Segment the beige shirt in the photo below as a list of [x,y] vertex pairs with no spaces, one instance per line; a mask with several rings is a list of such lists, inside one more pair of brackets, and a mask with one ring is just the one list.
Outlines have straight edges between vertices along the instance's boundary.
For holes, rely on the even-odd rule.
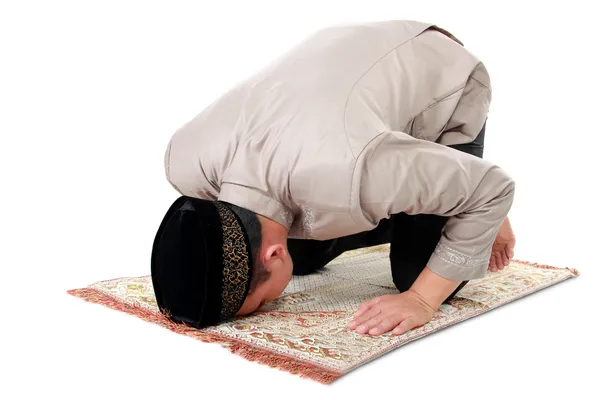
[[333,27],[319,31],[255,75],[234,87],[175,133],[165,153],[166,178],[181,194],[236,204],[276,221],[288,228],[290,237],[323,240],[374,229],[381,220],[397,213],[442,215],[450,217],[428,267],[440,276],[459,281],[484,277],[494,238],[511,206],[514,193],[514,182],[503,170],[491,163],[445,146],[473,141],[484,124],[491,99],[490,80],[484,65],[458,43],[424,23],[409,21],[388,21],[359,25]]

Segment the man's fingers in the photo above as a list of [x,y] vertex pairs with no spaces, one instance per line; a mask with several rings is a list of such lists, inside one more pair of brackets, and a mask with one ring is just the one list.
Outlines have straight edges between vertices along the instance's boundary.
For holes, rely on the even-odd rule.
[[373,299],[371,299],[371,300],[361,304],[357,312],[355,313],[354,318],[356,318],[363,314],[363,313],[369,309],[374,305],[380,302],[381,298],[382,297],[377,297]]
[[494,254],[492,254],[490,258],[490,260],[488,268],[490,271],[494,272],[496,268],[495,259]]
[[500,253],[496,253],[496,269],[498,269],[498,271],[502,271],[503,268],[504,270],[504,264],[502,261],[502,256],[500,256]]
[[504,269],[504,263],[501,255],[502,251],[496,254],[496,262],[498,270],[500,270],[500,271]]
[[367,320],[362,322],[355,330],[357,333],[364,334],[368,332],[373,328],[377,326],[385,319],[383,315],[380,313]]
[[407,318],[402,321],[397,327],[393,329],[392,333],[395,335],[400,335],[416,327],[417,325],[414,320],[413,318]]
[[498,268],[498,266],[496,260],[495,253],[493,253],[490,258],[490,262],[489,267],[488,269],[492,272],[497,272]]
[[502,260],[505,267],[509,266],[510,262],[510,260],[507,254],[507,249],[505,248],[501,253]]
[[511,260],[512,260],[514,256],[514,246],[508,246],[506,249],[507,255],[510,261]]
[[355,329],[363,323],[373,318],[379,314],[381,310],[377,307],[371,307],[358,317],[354,318],[354,320],[350,322],[351,323],[347,326],[351,329]]
[[380,335],[388,332],[398,325],[401,320],[401,317],[388,316],[383,318],[382,318],[378,325],[370,329],[368,333],[374,336]]

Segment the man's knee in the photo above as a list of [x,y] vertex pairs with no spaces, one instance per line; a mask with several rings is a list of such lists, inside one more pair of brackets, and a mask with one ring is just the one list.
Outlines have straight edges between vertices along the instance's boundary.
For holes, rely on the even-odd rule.
[[410,266],[392,262],[392,276],[393,282],[396,287],[400,292],[404,292],[410,289],[410,288],[416,280],[424,267],[422,268],[415,268]]
[[408,291],[414,282],[410,282],[406,280],[400,279],[395,279],[393,280],[394,284],[400,293],[407,291]]
[[292,274],[295,276],[302,276],[311,274],[316,272],[322,268],[322,266],[316,266],[313,264],[300,264],[294,263],[293,270]]
[[468,282],[469,281],[465,281],[461,283],[453,293],[444,300],[444,303],[448,302],[450,300],[455,297],[455,296]]
[[335,240],[322,241],[295,239],[287,239],[288,251],[293,263],[293,275],[307,275],[315,272],[321,269],[335,257],[334,248]]

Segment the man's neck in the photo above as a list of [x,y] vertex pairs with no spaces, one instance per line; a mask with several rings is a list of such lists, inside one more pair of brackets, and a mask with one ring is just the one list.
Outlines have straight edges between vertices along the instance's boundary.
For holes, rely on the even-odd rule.
[[259,222],[261,223],[261,228],[262,238],[263,244],[275,244],[279,243],[283,244],[287,246],[287,242],[288,232],[287,228],[280,224],[272,220],[262,216],[258,215]]

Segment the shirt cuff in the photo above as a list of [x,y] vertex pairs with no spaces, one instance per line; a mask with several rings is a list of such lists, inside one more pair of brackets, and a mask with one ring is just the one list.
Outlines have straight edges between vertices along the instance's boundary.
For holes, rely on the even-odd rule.
[[280,224],[289,230],[294,219],[294,215],[290,209],[278,201],[270,197],[255,189],[244,186],[231,183],[222,183],[218,200],[232,204],[246,209],[276,222]]
[[486,274],[491,254],[491,249],[487,252],[472,256],[465,254],[446,245],[440,241],[436,247],[427,265],[430,270],[436,274],[444,278],[455,281],[464,281],[483,278]]

